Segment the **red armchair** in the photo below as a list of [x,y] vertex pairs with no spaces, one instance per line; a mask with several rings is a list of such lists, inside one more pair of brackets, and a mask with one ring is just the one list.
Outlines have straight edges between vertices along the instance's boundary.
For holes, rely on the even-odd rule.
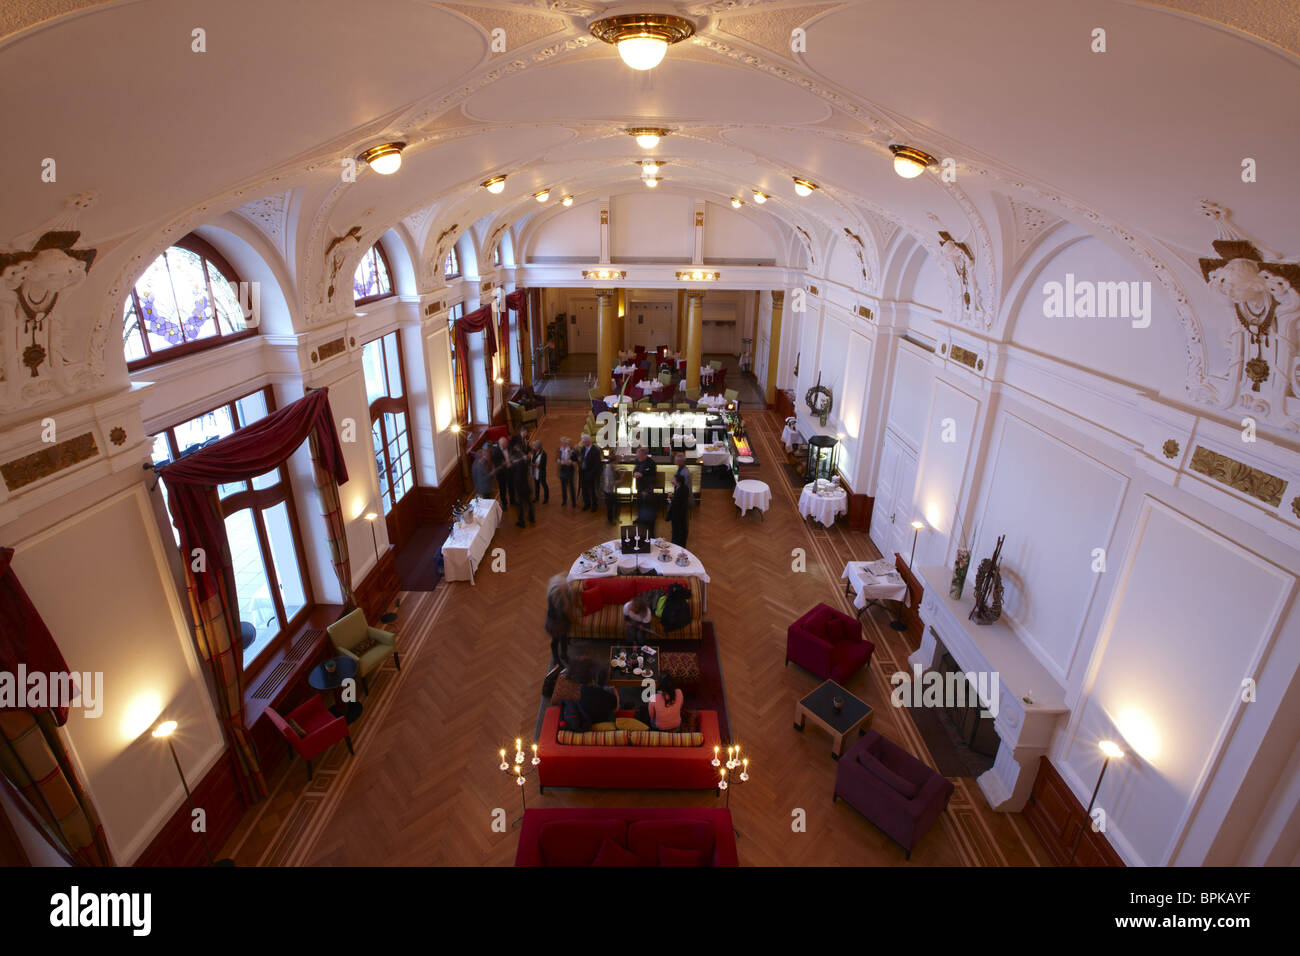
[[861,623],[855,618],[844,614],[825,604],[819,604],[789,626],[787,634],[786,665],[793,661],[821,678],[843,684],[867,665],[874,650],[874,644],[863,637]]
[[[284,717],[268,706],[265,713],[287,742],[292,756],[295,752],[306,761],[308,780],[312,779],[312,760],[340,740],[346,741],[349,753],[354,753],[348,726],[344,718],[333,715],[326,707],[319,696],[314,696]],[[301,737],[288,721],[296,723],[305,733]]]
[[935,822],[946,807],[955,788],[950,781],[877,732],[869,731],[838,762],[833,802],[842,797],[855,809],[904,848],[907,860],[916,843]]

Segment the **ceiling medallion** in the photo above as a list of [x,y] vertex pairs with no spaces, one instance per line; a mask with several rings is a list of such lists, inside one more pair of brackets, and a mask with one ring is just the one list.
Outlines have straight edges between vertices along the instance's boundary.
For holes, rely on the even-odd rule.
[[720,273],[715,271],[700,270],[676,271],[676,278],[680,281],[716,281],[720,279]]
[[653,149],[658,145],[661,139],[671,133],[671,129],[654,127],[634,127],[625,129],[626,133],[634,137],[638,145],[644,149]]
[[402,163],[401,155],[402,151],[406,146],[406,142],[394,142],[378,145],[370,148],[361,153],[357,160],[367,163],[376,173],[383,175],[390,175],[398,171]]
[[893,144],[888,147],[894,156],[894,169],[899,176],[906,179],[917,178],[928,167],[938,161],[933,156],[917,148],[900,144]]
[[597,269],[595,270],[583,270],[582,274],[583,280],[595,280],[599,281],[618,280],[626,279],[626,271],[607,269]]
[[1179,454],[1180,446],[1178,442],[1172,438],[1164,442],[1162,446],[1162,452],[1167,459],[1173,459]]
[[624,63],[634,70],[651,70],[662,61],[669,46],[688,38],[695,33],[694,23],[684,18],[669,14],[646,13],[615,16],[598,20],[588,25],[592,35],[604,42],[615,45]]
[[500,194],[504,189],[506,180],[506,176],[502,175],[498,175],[490,178],[481,183],[481,186],[493,194]]

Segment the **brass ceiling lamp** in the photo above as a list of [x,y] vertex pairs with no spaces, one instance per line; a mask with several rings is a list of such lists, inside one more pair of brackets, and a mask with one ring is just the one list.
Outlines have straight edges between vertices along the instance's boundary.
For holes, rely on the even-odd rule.
[[663,137],[669,135],[672,131],[666,128],[654,127],[633,127],[624,129],[626,133],[634,137],[639,147],[647,150],[655,148]]
[[817,184],[805,179],[797,177],[793,177],[793,181],[796,194],[802,197],[806,197],[819,188]]
[[662,62],[669,46],[688,38],[695,33],[694,23],[684,18],[670,14],[648,13],[613,16],[595,21],[588,26],[592,35],[605,42],[616,46],[620,56],[630,68],[641,71],[650,70]]
[[401,155],[402,151],[406,146],[406,142],[391,142],[372,147],[361,153],[358,159],[368,164],[372,170],[381,175],[390,175],[398,171],[402,163]]
[[486,189],[493,194],[499,194],[505,189],[506,175],[496,175],[481,183],[481,187]]
[[906,179],[912,179],[921,175],[925,169],[937,162],[933,156],[917,148],[901,144],[893,144],[888,147],[894,156],[894,169],[899,176]]

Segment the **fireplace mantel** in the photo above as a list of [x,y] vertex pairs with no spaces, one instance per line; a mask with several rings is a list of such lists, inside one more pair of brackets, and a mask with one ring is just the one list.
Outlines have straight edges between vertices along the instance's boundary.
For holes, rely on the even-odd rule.
[[[924,595],[920,611],[925,626],[920,648],[909,657],[909,663],[926,671],[935,667],[939,641],[965,672],[998,674],[999,700],[980,702],[992,711],[996,705],[995,729],[1001,741],[993,768],[976,779],[993,809],[1010,812],[1021,810],[1030,796],[1040,757],[1046,755],[1059,720],[1068,713],[1064,691],[1008,624],[1002,621],[980,626],[968,619],[974,600],[969,594],[958,602],[948,595],[952,571],[942,567],[924,567],[916,569],[924,582]],[[1032,704],[1023,698],[1032,694]]]

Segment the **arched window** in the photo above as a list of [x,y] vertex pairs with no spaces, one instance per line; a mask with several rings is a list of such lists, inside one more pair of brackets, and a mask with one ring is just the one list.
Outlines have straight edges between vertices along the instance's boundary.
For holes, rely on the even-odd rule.
[[381,244],[376,242],[362,258],[354,275],[354,303],[359,304],[368,303],[394,295],[389,264]]
[[462,273],[460,262],[456,251],[453,246],[449,251],[444,264],[444,277],[448,279],[460,277]]
[[492,255],[493,259],[493,265],[499,267],[502,263],[501,248],[499,242],[498,245],[494,247]]
[[168,249],[151,264],[124,300],[123,350],[130,370],[257,334],[253,308],[260,298],[248,284],[241,281],[229,263],[208,243],[192,233]]

